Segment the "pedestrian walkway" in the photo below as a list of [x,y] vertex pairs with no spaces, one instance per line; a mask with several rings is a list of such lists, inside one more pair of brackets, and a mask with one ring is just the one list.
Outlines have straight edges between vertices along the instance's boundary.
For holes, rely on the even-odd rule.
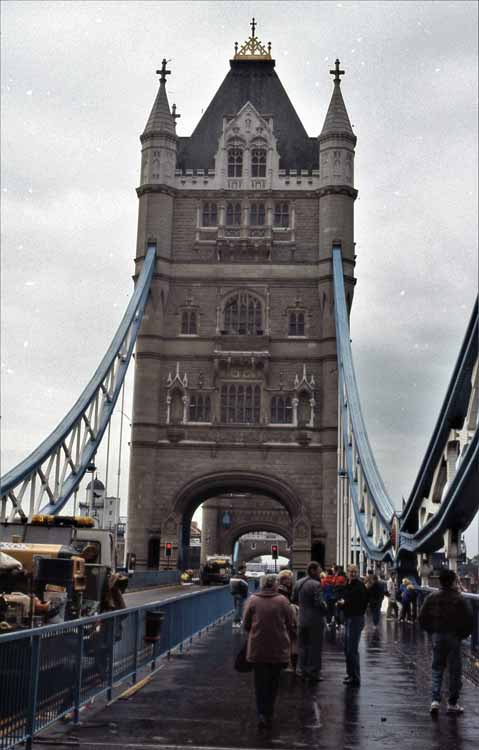
[[152,680],[130,697],[118,700],[100,713],[86,712],[81,726],[72,727],[66,735],[55,728],[40,740],[42,747],[51,750],[61,745],[86,750],[216,750],[278,748],[288,750],[369,750],[476,750],[479,746],[479,688],[466,680],[461,700],[466,712],[460,717],[447,716],[444,707],[436,720],[430,716],[430,656],[427,641],[417,626],[387,622],[383,619],[377,632],[369,623],[364,631],[361,645],[362,685],[359,690],[345,686],[341,682],[345,673],[341,637],[326,639],[323,664],[324,681],[316,688],[308,688],[292,673],[283,672],[274,729],[270,734],[258,733],[255,716],[253,679],[251,674],[237,674],[233,668],[233,656],[239,648],[241,636],[231,629],[231,620],[197,640],[189,652],[166,661]]

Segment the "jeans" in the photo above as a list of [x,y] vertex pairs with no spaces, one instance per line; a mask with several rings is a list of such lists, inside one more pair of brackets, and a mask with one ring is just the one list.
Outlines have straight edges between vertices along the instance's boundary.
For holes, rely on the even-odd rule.
[[441,701],[441,691],[443,676],[447,664],[449,668],[449,703],[453,704],[457,703],[462,685],[462,673],[461,640],[457,637],[451,634],[443,634],[435,633],[432,637],[433,652],[432,669],[432,701]]
[[302,673],[307,677],[314,678],[318,677],[322,664],[323,629],[325,628],[322,621],[320,625],[308,626],[300,625],[298,635],[298,666]]
[[274,712],[274,708],[279,686],[281,669],[287,665],[275,663],[254,663],[254,676],[256,700],[257,710],[258,716],[262,716],[268,719],[272,719]]
[[234,603],[234,612],[233,623],[241,623],[243,610],[244,602],[245,601],[243,597],[238,595],[233,595]]
[[360,682],[360,659],[358,650],[361,635],[364,625],[364,615],[357,615],[345,618],[345,638],[344,643],[345,647],[346,665],[347,675],[355,681]]
[[387,609],[386,616],[388,618],[393,616],[396,620],[398,617],[399,610],[398,607],[398,603],[394,600],[388,599]]
[[373,624],[378,627],[380,620],[380,616],[382,603],[373,603],[375,604],[370,604],[370,608],[372,617]]

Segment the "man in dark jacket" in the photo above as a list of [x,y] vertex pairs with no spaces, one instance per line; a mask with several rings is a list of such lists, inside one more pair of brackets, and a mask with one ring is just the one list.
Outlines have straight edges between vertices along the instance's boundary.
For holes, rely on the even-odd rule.
[[323,597],[322,588],[320,581],[320,566],[317,562],[313,561],[308,564],[306,577],[299,580],[296,585],[293,594],[293,603],[299,604],[298,633],[298,673],[312,686],[321,680],[320,673],[321,672],[324,619],[328,609]]
[[432,665],[432,701],[430,710],[432,714],[436,714],[440,709],[442,678],[447,665],[449,665],[449,701],[447,705],[447,712],[453,714],[461,714],[464,709],[458,703],[462,682],[461,640],[468,637],[472,633],[473,625],[473,618],[472,611],[465,599],[457,589],[457,578],[455,572],[444,568],[439,575],[440,590],[428,595],[423,603],[419,616],[419,622],[422,628],[432,635],[433,656]]
[[244,604],[248,596],[249,592],[248,583],[246,579],[246,570],[245,566],[240,566],[238,570],[238,574],[230,578],[230,590],[233,597],[234,604],[233,629],[241,629],[241,624]]
[[348,569],[349,577],[348,584],[344,587],[342,597],[338,602],[343,612],[345,620],[345,635],[344,639],[347,675],[343,682],[354,687],[360,687],[360,659],[358,650],[361,634],[364,627],[365,614],[369,599],[366,587],[360,579],[357,567],[353,565]]

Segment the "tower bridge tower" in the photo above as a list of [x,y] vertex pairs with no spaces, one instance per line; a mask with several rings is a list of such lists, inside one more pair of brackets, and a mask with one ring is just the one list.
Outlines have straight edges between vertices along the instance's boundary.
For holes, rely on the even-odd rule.
[[[140,271],[148,241],[157,243],[157,262],[149,300],[137,343],[130,470],[128,544],[141,566],[164,566],[164,543],[171,542],[176,563],[183,564],[192,515],[201,502],[221,496],[249,495],[278,502],[287,514],[293,566],[301,570],[310,558],[332,563],[336,550],[337,456],[337,379],[332,270],[332,244],[342,244],[348,300],[351,305],[354,283],[353,206],[356,194],[353,184],[355,139],[342,96],[339,60],[335,65],[333,94],[320,137],[308,136],[275,70],[270,46],[260,42],[253,24],[251,37],[240,47],[236,45],[230,69],[190,137],[176,136],[176,107],[171,111],[166,91],[167,62],[162,63],[158,93],[141,139],[142,147],[136,271]],[[235,509],[231,509],[231,535],[234,539]]]

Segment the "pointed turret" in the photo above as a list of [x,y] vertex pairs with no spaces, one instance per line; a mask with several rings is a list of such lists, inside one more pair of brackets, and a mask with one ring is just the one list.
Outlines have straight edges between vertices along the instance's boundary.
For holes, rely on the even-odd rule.
[[160,76],[160,86],[144,131],[140,138],[142,145],[142,159],[140,187],[158,184],[174,185],[176,162],[177,143],[175,113],[171,114],[166,91],[166,76],[172,72],[166,69],[167,61],[163,58],[161,70],[156,71]]
[[[319,137],[320,141],[327,136],[340,134],[344,137],[350,137],[355,144],[357,139],[353,132],[341,91],[339,74],[344,72],[338,70],[338,75],[334,82],[334,89],[323,127]],[[339,67],[339,59],[335,62]]]
[[320,173],[320,258],[331,258],[333,243],[340,244],[343,252],[343,258],[354,259],[353,225],[353,204],[358,192],[354,188],[354,151],[357,139],[353,132],[341,91],[341,81],[340,76],[345,74],[340,68],[340,61],[336,60],[334,69],[330,71],[334,78],[334,87],[330,103],[319,139]]
[[[142,137],[151,136],[155,134],[164,133],[175,135],[175,121],[170,109],[166,91],[166,76],[170,71],[165,71],[160,80],[160,87],[144,131]],[[167,61],[163,61],[165,65]]]

